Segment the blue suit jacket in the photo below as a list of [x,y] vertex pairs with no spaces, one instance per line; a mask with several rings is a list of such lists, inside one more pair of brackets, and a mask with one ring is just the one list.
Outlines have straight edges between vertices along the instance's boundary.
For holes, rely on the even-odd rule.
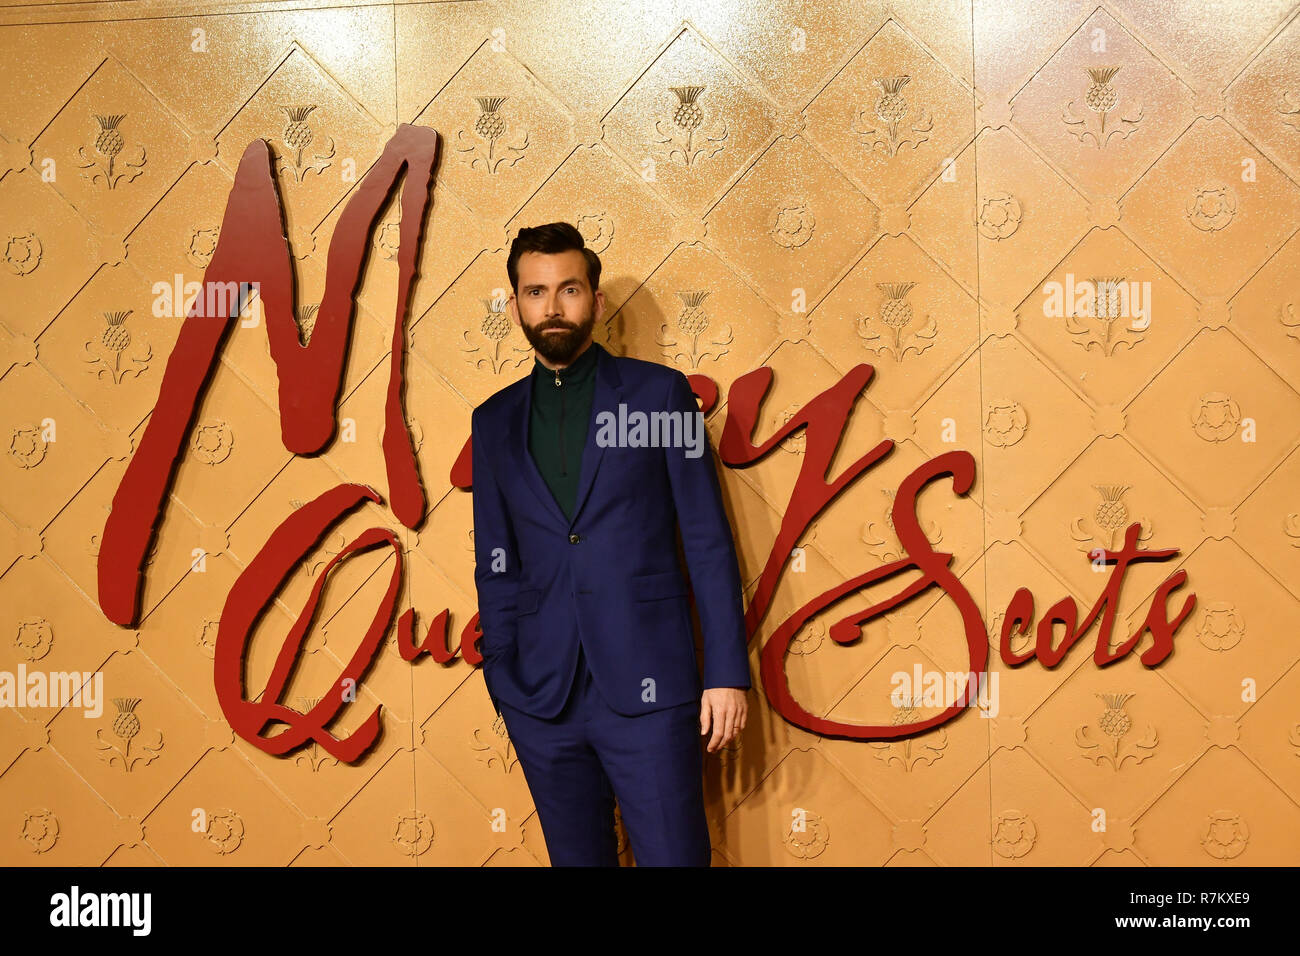
[[597,428],[601,412],[646,412],[678,412],[680,423],[700,413],[686,376],[672,367],[612,354],[593,341],[598,353],[591,416],[572,521],[565,517],[527,448],[532,388],[530,374],[494,394],[472,412],[472,487],[477,589],[484,679],[495,707],[501,700],[535,716],[551,719],[564,707],[576,669],[580,638],[597,690],[619,714],[638,715],[700,699],[701,690],[686,583],[677,557],[676,530],[678,522],[703,636],[704,660],[703,687],[750,687],[742,590],[735,548],[707,435],[698,417],[703,453],[691,458],[686,447],[610,447]]

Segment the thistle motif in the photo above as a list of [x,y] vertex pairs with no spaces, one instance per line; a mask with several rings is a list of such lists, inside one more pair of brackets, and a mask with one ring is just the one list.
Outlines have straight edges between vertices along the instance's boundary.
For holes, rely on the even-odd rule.
[[320,306],[319,302],[299,305],[296,310],[296,320],[299,333],[300,343],[305,346],[310,343]]
[[926,315],[924,324],[914,330],[910,328],[915,317],[913,305],[905,298],[917,282],[885,282],[876,285],[885,295],[877,318],[862,314],[855,321],[856,332],[867,350],[891,355],[900,362],[910,350],[921,354],[932,345],[937,332],[937,327],[932,317]]
[[508,773],[518,761],[503,718],[498,713],[491,724],[491,738],[481,739],[481,728],[474,728],[470,748],[475,751],[476,757],[490,767],[495,761],[502,769],[503,773]]
[[125,312],[105,313],[108,326],[101,335],[102,344],[113,353],[121,353],[131,344],[131,337],[129,331],[122,325],[130,313],[129,310]]
[[1097,526],[1110,534],[1112,542],[1114,533],[1124,526],[1127,519],[1128,511],[1121,497],[1129,486],[1123,485],[1098,485],[1094,486],[1102,496],[1102,502],[1098,506],[1094,514]]
[[[905,129],[903,123],[910,109],[901,89],[910,82],[910,75],[876,78],[875,82],[882,92],[872,107],[859,108],[854,114],[851,129],[870,152],[879,147],[890,157],[896,156],[904,146],[916,148],[928,140],[928,133],[933,129],[933,117],[923,108],[916,122]],[[867,115],[873,109],[878,123],[871,123]]]
[[511,332],[511,319],[505,310],[506,298],[481,299],[484,311],[479,323],[479,336],[487,345],[487,349],[471,341],[468,328],[462,334],[463,344],[461,348],[470,363],[478,370],[487,364],[492,370],[493,374],[498,375],[506,368],[516,368],[527,360],[530,351],[529,347],[512,344],[507,347],[505,343]]
[[475,123],[475,132],[490,143],[494,143],[505,132],[506,126],[505,119],[497,112],[507,97],[476,97],[481,112]]
[[[1101,549],[1114,550],[1117,536],[1130,525],[1129,509],[1121,498],[1130,485],[1092,485],[1102,498],[1092,517],[1093,530],[1089,531],[1085,526],[1086,518],[1078,517],[1071,523],[1070,531],[1080,550],[1088,552],[1094,558],[1098,556]],[[1139,533],[1139,543],[1148,540],[1152,533],[1152,523],[1147,516],[1139,516],[1135,519],[1141,523],[1142,529]]]
[[1094,277],[1090,280],[1093,291],[1092,306],[1089,314],[1080,315],[1072,309],[1067,309],[1064,318],[1067,332],[1074,336],[1073,341],[1087,351],[1095,346],[1104,357],[1111,357],[1121,346],[1132,348],[1143,339],[1146,328],[1134,328],[1132,322],[1118,322],[1124,311],[1121,289],[1126,279],[1122,277]]
[[114,698],[112,702],[117,710],[111,726],[111,732],[123,744],[119,746],[104,738],[103,729],[97,730],[97,749],[99,756],[111,766],[120,759],[124,772],[130,772],[140,760],[147,766],[157,757],[163,746],[163,737],[161,731],[155,731],[154,743],[143,743],[139,749],[144,752],[131,755],[131,744],[141,732],[141,721],[134,711],[141,701],[139,698]]
[[[317,741],[313,738],[308,746],[301,749],[294,757],[295,764],[306,763],[310,771],[314,773],[320,771],[321,767],[327,764],[338,765],[338,760],[327,753],[320,747]],[[322,698],[318,697],[299,697],[298,702],[300,713],[307,714],[319,704]]]
[[[303,566],[309,576],[314,577],[316,573],[343,550],[347,544],[347,539],[341,531],[335,531],[327,536],[318,548],[314,549],[309,555],[303,558]],[[313,629],[305,645],[304,650],[314,651],[325,645],[324,632],[318,629]],[[289,500],[290,507],[296,512],[306,505],[303,500],[295,497]],[[318,641],[320,642],[319,647],[313,646]]]
[[[1008,643],[1013,654],[1022,655],[1035,641],[1034,629],[1031,627],[1021,634],[1014,626],[1009,636]],[[990,633],[995,637],[1000,639],[1006,616],[1005,611],[998,611],[994,616],[990,625]]]
[[[313,334],[315,325],[319,316],[320,302],[314,303],[299,303],[294,308],[293,314],[295,322],[296,337],[299,347],[305,347],[309,345]],[[272,355],[269,336],[261,336],[260,339],[264,353],[270,358]]]
[[87,340],[83,346],[83,360],[91,364],[97,378],[108,372],[114,385],[120,384],[127,375],[144,373],[152,356],[151,346],[143,344],[134,352],[130,351],[133,340],[130,332],[124,325],[132,310],[102,313],[107,325],[100,334],[98,346],[92,349],[94,340]]
[[674,322],[675,332],[670,332],[668,323],[662,323],[656,337],[656,342],[663,350],[663,354],[675,363],[684,360],[690,369],[698,369],[702,362],[709,359],[717,361],[725,354],[734,337],[731,325],[726,323],[714,336],[704,336],[712,324],[710,316],[704,306],[704,301],[712,293],[702,290],[690,290],[676,292],[683,305]]
[[1076,118],[1074,114],[1075,101],[1071,100],[1063,110],[1062,118],[1067,130],[1083,144],[1090,138],[1100,150],[1113,135],[1121,139],[1128,138],[1143,118],[1141,105],[1136,106],[1136,115],[1115,114],[1119,125],[1113,125],[1108,134],[1106,127],[1108,121],[1119,105],[1119,92],[1110,84],[1121,67],[1093,67],[1085,69],[1090,81],[1084,96],[1085,106],[1096,119],[1090,119],[1089,114]]
[[1085,101],[1088,108],[1094,112],[1101,114],[1104,123],[1105,114],[1114,109],[1118,102],[1118,93],[1109,83],[1118,72],[1120,67],[1104,67],[1087,69],[1091,82],[1085,95]]
[[[671,118],[671,126],[666,126],[663,119],[656,120],[653,126],[658,137],[653,140],[652,150],[683,167],[691,167],[697,160],[711,158],[724,148],[728,130],[726,120],[720,117],[712,129],[704,129],[705,114],[699,100],[707,87],[691,85],[669,87],[678,100]],[[702,143],[696,140],[697,133],[702,136]]]
[[118,166],[118,158],[125,148],[125,140],[119,128],[127,114],[112,114],[104,115],[92,113],[98,127],[91,147],[101,159],[89,156],[84,145],[77,150],[82,162],[78,163],[83,175],[92,185],[102,177],[108,189],[114,189],[120,180],[132,181],[142,173],[145,162],[145,148],[137,145],[132,152],[126,154]]
[[333,137],[326,137],[327,143],[324,152],[318,153],[304,163],[305,150],[315,141],[315,134],[308,122],[310,114],[317,109],[317,105],[278,105],[286,114],[287,121],[280,138],[287,149],[293,153],[292,163],[280,158],[279,168],[289,173],[297,184],[301,184],[305,175],[309,172],[320,173],[329,166],[335,151]]
[[1133,759],[1135,763],[1139,763],[1151,756],[1158,741],[1156,731],[1147,724],[1142,739],[1126,743],[1123,739],[1133,730],[1133,720],[1123,707],[1135,694],[1097,694],[1106,706],[1098,721],[1098,727],[1107,740],[1094,742],[1090,737],[1088,724],[1078,727],[1075,735],[1076,745],[1084,751],[1084,756],[1100,766],[1104,760],[1109,763],[1113,771],[1118,771],[1125,760]]
[[[886,500],[880,521],[869,520],[863,525],[860,535],[861,541],[868,546],[870,555],[882,563],[890,563],[903,557],[904,553],[895,529],[892,513],[896,495],[896,489],[881,488]],[[932,547],[936,547],[942,542],[943,534],[942,529],[932,521],[922,530]]]
[[[875,756],[888,766],[897,763],[907,772],[911,772],[915,766],[933,763],[942,757],[948,742],[946,728],[939,727],[926,733],[924,737],[912,737],[889,741],[872,741],[869,745],[876,750]],[[891,723],[894,727],[918,721],[918,701],[909,697],[896,707]]]
[[1134,695],[1130,694],[1106,694],[1098,695],[1106,705],[1106,709],[1099,721],[1099,726],[1103,733],[1117,740],[1129,732],[1132,726],[1132,721],[1128,714],[1123,710],[1124,703]]
[[[471,169],[479,165],[490,175],[494,175],[502,164],[513,166],[522,159],[529,142],[530,131],[522,130],[522,140],[514,144],[503,142],[498,154],[498,142],[502,140],[508,129],[506,118],[500,111],[508,96],[476,96],[475,100],[480,112],[473,124],[473,131],[480,141],[476,143],[469,138],[469,132],[463,128],[457,130],[458,144],[457,151],[470,154],[466,157]],[[485,142],[486,150],[482,149]]]

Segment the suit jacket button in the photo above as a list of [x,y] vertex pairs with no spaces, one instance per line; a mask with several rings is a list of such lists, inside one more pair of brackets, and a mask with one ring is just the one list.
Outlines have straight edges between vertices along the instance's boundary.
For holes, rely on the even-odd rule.
[[579,535],[575,533],[571,533],[569,536],[569,541],[571,544],[575,544],[579,543],[581,539]]

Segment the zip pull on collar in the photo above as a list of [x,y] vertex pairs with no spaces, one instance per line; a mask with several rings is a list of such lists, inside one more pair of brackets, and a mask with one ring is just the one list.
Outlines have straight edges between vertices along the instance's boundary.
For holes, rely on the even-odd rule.
[[555,378],[554,383],[556,387],[560,387],[562,385],[562,381],[558,369],[554,370],[555,374]]

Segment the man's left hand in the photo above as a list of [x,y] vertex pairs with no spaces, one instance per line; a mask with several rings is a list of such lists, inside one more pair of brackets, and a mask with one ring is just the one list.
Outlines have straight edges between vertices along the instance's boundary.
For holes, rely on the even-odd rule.
[[712,736],[706,748],[708,752],[713,752],[737,738],[745,726],[747,714],[747,691],[740,688],[719,687],[705,689],[702,694],[700,720],[702,737],[712,732]]

